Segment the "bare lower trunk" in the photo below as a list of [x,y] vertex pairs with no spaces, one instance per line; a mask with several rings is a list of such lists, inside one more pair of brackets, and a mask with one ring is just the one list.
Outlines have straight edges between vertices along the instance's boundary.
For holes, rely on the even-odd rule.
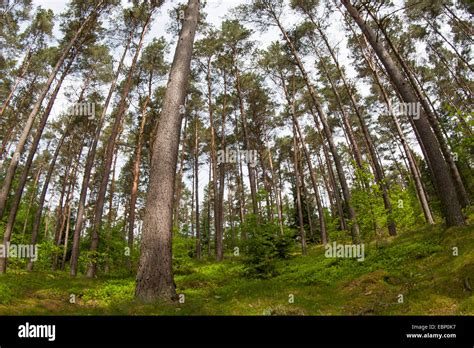
[[196,220],[196,258],[199,259],[201,258],[201,236],[200,221],[199,198],[199,140],[198,123],[196,118],[195,127],[195,132],[194,165],[195,188],[196,206],[196,210],[195,214]]
[[135,295],[142,300],[151,301],[158,299],[168,301],[177,299],[176,288],[173,278],[172,261],[172,243],[173,203],[177,160],[182,116],[180,112],[180,106],[184,103],[188,81],[194,40],[199,14],[199,0],[189,0],[176,50],[164,99],[160,120],[158,124],[150,172],[150,183],[147,195],[143,225],[141,252]]
[[180,205],[182,185],[183,174],[185,154],[185,149],[187,130],[188,117],[185,114],[184,118],[185,118],[183,133],[184,134],[182,142],[181,155],[179,170],[178,175],[177,186],[174,205],[174,227],[179,228]]
[[146,109],[151,96],[149,94],[146,99],[142,108],[142,118],[140,123],[136,145],[136,150],[134,163],[133,168],[133,175],[131,192],[130,201],[129,214],[128,241],[128,245],[130,256],[127,261],[128,268],[131,269],[132,268],[131,259],[133,249],[134,237],[134,232],[136,211],[136,205],[138,193],[138,188],[140,172],[141,159],[143,140],[145,125],[146,125],[147,115]]
[[299,229],[301,242],[302,254],[305,255],[306,253],[306,249],[305,236],[303,216],[301,198],[301,194],[302,178],[300,174],[299,165],[299,160],[298,151],[299,153],[297,138],[296,129],[293,123],[293,137],[294,157],[293,162],[295,174],[295,184],[296,196],[297,210],[299,225]]

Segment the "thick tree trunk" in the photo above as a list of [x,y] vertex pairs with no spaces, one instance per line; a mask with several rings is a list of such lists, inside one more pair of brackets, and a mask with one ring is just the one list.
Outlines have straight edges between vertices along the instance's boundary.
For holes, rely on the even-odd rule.
[[135,296],[143,300],[150,301],[158,299],[169,300],[177,300],[176,287],[173,279],[172,260],[172,213],[179,142],[182,117],[180,113],[180,106],[184,103],[188,81],[194,40],[199,14],[200,0],[189,0],[185,15],[172,66],[159,122],[157,128],[157,135],[154,145],[154,153],[150,169],[150,183],[147,195],[143,226],[141,252]]

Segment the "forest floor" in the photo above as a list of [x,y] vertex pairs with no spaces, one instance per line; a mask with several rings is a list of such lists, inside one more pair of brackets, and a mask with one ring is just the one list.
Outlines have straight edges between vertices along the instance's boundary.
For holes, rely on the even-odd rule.
[[[248,279],[243,274],[244,266],[240,259],[230,257],[221,263],[191,260],[174,272],[179,295],[184,293],[184,303],[167,304],[159,303],[146,304],[134,300],[134,278],[103,277],[92,280],[81,277],[72,280],[65,272],[37,272],[13,271],[0,277],[0,315],[395,315],[474,315],[474,248],[473,227],[443,229],[438,226],[402,233],[398,236],[367,245],[365,249],[365,260],[326,258],[323,246],[312,246],[306,256],[296,255],[276,263],[278,275],[269,279]],[[454,247],[458,247],[458,256],[453,255]],[[75,297],[75,303],[70,303],[71,295]]]

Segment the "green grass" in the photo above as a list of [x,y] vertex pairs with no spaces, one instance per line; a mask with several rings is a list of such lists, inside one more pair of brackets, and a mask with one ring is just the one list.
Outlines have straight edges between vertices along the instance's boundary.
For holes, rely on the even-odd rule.
[[[290,259],[277,261],[276,267],[278,275],[269,279],[250,279],[245,277],[244,266],[240,258],[230,257],[221,263],[183,259],[179,259],[175,277],[178,293],[185,295],[185,303],[144,303],[134,300],[134,278],[119,279],[103,277],[93,280],[80,277],[72,279],[64,272],[49,273],[14,271],[0,277],[0,315],[377,315],[474,315],[474,298],[471,289],[474,285],[474,236],[472,227],[443,229],[438,226],[403,233],[395,238],[388,238],[366,246],[366,260],[360,263],[354,259],[329,259],[324,256],[324,247],[312,246],[306,256],[294,255]],[[453,246],[458,248],[460,256],[453,256]],[[70,303],[71,295],[75,295],[75,303]],[[399,295],[403,295],[403,303],[399,303]],[[294,296],[294,303],[289,303],[290,296]]]

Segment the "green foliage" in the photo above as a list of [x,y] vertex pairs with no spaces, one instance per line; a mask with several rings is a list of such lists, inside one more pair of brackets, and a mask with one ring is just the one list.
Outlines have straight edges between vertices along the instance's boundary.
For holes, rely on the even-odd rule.
[[266,223],[255,225],[247,230],[251,231],[248,239],[244,244],[244,248],[246,252],[246,257],[244,262],[245,266],[244,272],[247,277],[262,278],[268,278],[277,275],[275,264],[275,260],[288,258],[290,250],[293,244],[291,229],[282,235],[280,235],[279,225]]
[[106,305],[113,303],[133,300],[134,290],[134,282],[127,280],[112,280],[104,283],[101,287],[97,288],[87,289],[84,293],[82,297],[83,301],[98,301]]
[[[398,314],[407,315],[472,315],[474,308],[471,292],[465,289],[463,281],[474,272],[474,240],[472,236],[472,226],[444,229],[439,226],[431,226],[400,233],[397,237],[366,244],[364,262],[353,259],[337,259],[325,257],[325,249],[321,246],[309,246],[307,256],[296,255],[290,259],[275,258],[273,262],[278,275],[265,279],[245,277],[246,264],[239,258],[227,258],[222,262],[194,260],[186,254],[192,247],[192,239],[176,240],[175,251],[181,255],[191,272],[174,276],[178,292],[186,295],[186,304],[165,304],[158,301],[151,304],[141,304],[133,300],[135,280],[132,276],[118,280],[102,276],[94,280],[81,277],[72,279],[67,272],[42,272],[10,271],[5,275],[0,275],[0,315],[49,315],[53,314],[86,315],[330,315]],[[404,306],[397,303],[397,294],[408,294]],[[288,294],[295,294],[295,304],[285,304]],[[452,245],[459,246],[459,256],[452,256]],[[72,293],[76,296],[76,304],[70,304],[67,300]]]
[[415,225],[422,225],[425,221],[422,209],[417,197],[415,188],[413,183],[410,183],[408,189],[404,189],[397,185],[392,185],[390,191],[390,198],[393,206],[392,217],[396,223],[399,230],[407,230]]
[[14,297],[14,293],[6,284],[0,283],[0,304],[8,304],[12,301]]
[[63,253],[63,247],[55,245],[52,241],[44,241],[38,244],[38,260],[34,262],[34,266],[35,270],[42,270],[46,271],[51,269],[51,262],[54,256],[54,255],[58,255],[59,262],[61,262]]
[[188,238],[176,235],[175,235],[173,239],[173,266],[174,274],[179,275],[192,274],[194,271],[192,261],[192,259],[195,255],[195,239]]

